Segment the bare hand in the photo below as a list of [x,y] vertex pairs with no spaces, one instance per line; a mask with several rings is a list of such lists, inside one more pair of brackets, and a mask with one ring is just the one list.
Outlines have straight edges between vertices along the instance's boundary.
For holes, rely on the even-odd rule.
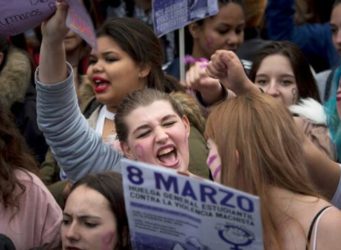
[[216,79],[209,77],[206,71],[206,70],[208,63],[206,62],[198,62],[193,65],[189,69],[186,74],[186,86],[191,89],[199,91],[199,92],[208,90],[212,88],[217,88],[215,87],[219,85],[219,81]]
[[208,65],[206,71],[208,76],[214,78],[219,79],[226,89],[227,88],[231,90],[238,95],[250,89],[250,87],[253,88],[253,83],[249,80],[239,59],[234,52],[225,50],[218,50],[211,56],[211,60]]
[[186,76],[186,87],[196,91],[200,92],[204,102],[207,104],[211,104],[221,99],[223,91],[222,87],[218,80],[208,76],[206,70],[208,63],[206,62],[197,62],[187,71]]
[[44,40],[49,42],[50,43],[54,44],[55,43],[62,43],[65,36],[68,31],[68,29],[66,26],[66,20],[68,8],[68,5],[65,0],[57,0],[56,3],[56,12],[48,19],[43,22],[41,26],[42,34]]

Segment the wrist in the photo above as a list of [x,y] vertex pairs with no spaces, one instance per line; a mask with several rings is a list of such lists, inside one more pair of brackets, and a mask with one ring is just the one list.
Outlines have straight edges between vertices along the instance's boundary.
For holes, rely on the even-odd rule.
[[205,106],[209,106],[216,103],[226,99],[228,95],[228,92],[221,82],[219,81],[215,88],[208,89],[202,90],[197,90],[196,93],[197,98],[202,105]]

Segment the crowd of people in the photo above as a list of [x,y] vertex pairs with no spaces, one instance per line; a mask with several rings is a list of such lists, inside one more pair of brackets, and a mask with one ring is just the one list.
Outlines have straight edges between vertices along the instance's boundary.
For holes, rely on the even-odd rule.
[[[126,158],[169,169],[192,178],[210,180],[260,197],[262,230],[264,249],[338,249],[341,242],[338,233],[341,227],[341,70],[339,65],[341,37],[340,0],[329,3],[329,22],[306,7],[313,2],[318,6],[319,0],[262,1],[218,0],[219,12],[215,15],[189,24],[186,28],[186,79],[180,79],[180,59],[176,49],[176,31],[159,38],[152,32],[151,0],[83,1],[96,27],[97,49],[92,49],[77,35],[66,27],[68,5],[66,0],[56,0],[56,12],[41,24],[41,28],[26,32],[26,46],[17,44],[15,37],[0,37],[0,216],[0,249],[132,249],[121,174],[121,159]],[[313,23],[307,19],[308,14],[317,16]]]

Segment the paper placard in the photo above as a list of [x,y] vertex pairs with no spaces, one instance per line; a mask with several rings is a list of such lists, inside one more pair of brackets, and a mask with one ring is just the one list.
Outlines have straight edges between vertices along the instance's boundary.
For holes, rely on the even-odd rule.
[[188,177],[177,174],[176,172],[166,168],[123,159],[121,163],[126,207],[133,249],[158,249],[167,250],[200,249],[211,250],[222,249],[259,250],[264,249],[263,244],[259,197],[206,180],[195,177]]

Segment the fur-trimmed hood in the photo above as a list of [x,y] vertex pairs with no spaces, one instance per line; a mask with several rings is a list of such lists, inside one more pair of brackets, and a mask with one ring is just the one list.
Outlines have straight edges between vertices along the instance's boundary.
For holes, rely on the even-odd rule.
[[327,117],[322,104],[311,98],[304,98],[306,99],[301,99],[298,104],[289,106],[289,109],[292,114],[295,114],[307,119],[312,123],[314,124],[325,125],[327,124]]
[[28,56],[22,51],[13,47],[11,47],[8,53],[5,65],[0,73],[0,104],[5,107],[9,108],[16,102],[23,102],[27,89],[31,83],[32,79],[32,65]]

